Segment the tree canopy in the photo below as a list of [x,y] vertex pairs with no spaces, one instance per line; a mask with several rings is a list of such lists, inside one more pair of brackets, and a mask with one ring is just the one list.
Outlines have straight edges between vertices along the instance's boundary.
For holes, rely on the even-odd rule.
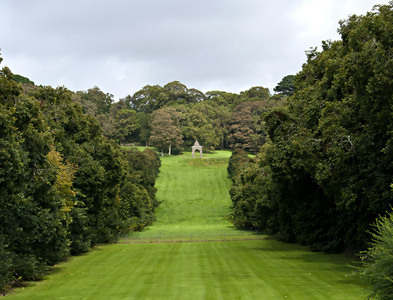
[[295,76],[293,75],[288,75],[284,77],[283,78],[277,85],[274,89],[275,92],[288,96],[289,96],[293,95],[294,91],[294,82]]
[[[376,217],[385,213],[393,202],[393,195],[389,188],[392,180],[392,115],[393,83],[389,72],[391,61],[393,22],[393,9],[392,4],[379,6],[364,16],[352,16],[340,24],[341,40],[323,42],[322,52],[312,49],[307,52],[307,61],[295,78],[295,91],[285,107],[274,108],[265,115],[265,124],[269,139],[255,161],[236,180],[231,193],[235,208],[234,219],[267,230],[283,240],[306,244],[315,250],[331,252],[363,248],[370,239],[367,230]],[[248,193],[245,188],[252,189],[259,187],[254,193]]]
[[[97,120],[92,116],[84,113],[82,108],[73,101],[73,93],[63,87],[53,88],[49,86],[35,87],[24,94],[22,86],[16,82],[10,69],[3,67],[0,72],[0,205],[2,213],[0,220],[0,290],[6,290],[12,284],[21,280],[37,280],[45,275],[49,267],[65,259],[71,254],[86,252],[97,243],[115,241],[121,233],[131,230],[140,230],[155,220],[154,211],[158,204],[155,198],[154,182],[158,173],[159,159],[153,151],[147,150],[142,153],[134,151],[127,152],[105,137]],[[125,135],[135,128],[127,121],[122,128]]]

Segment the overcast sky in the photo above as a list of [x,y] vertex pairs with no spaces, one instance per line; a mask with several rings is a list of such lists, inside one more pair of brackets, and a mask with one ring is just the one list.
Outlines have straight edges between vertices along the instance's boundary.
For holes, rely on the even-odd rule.
[[339,40],[337,30],[339,21],[353,14],[364,14],[377,4],[388,4],[388,0],[296,0],[95,0],[0,0],[0,45],[3,62],[14,73],[28,77],[37,84],[66,87],[74,91],[85,90],[97,86],[104,92],[113,94],[115,100],[133,94],[146,85],[163,85],[172,81],[179,81],[189,88],[196,88],[203,92],[218,90],[238,93],[254,86],[268,87],[271,91],[284,76],[298,73],[306,60],[305,51],[321,45],[321,40]]

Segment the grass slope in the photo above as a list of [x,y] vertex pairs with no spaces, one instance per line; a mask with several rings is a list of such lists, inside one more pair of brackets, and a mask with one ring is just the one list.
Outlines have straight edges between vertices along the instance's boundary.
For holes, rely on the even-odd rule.
[[100,246],[86,255],[71,258],[69,262],[58,265],[48,279],[23,290],[19,290],[10,298],[17,299],[347,299],[364,299],[365,297],[358,281],[348,273],[352,272],[346,265],[347,259],[342,255],[328,255],[310,252],[303,246],[282,243],[271,239],[234,241],[186,242],[190,235],[200,238],[215,235],[219,237],[223,234],[232,235],[239,233],[223,217],[228,213],[230,202],[228,190],[230,184],[225,171],[227,158],[230,154],[225,151],[203,156],[207,159],[191,159],[189,154],[182,157],[165,157],[159,179],[157,183],[159,200],[163,202],[157,215],[158,221],[148,230],[138,235],[140,239],[158,237],[161,242],[184,236],[188,237],[181,242],[171,243],[143,243],[129,244],[130,240],[125,239],[119,244]]
[[228,151],[220,151],[213,154],[204,154],[204,159],[192,158],[191,153],[187,153],[183,156],[175,157],[164,157],[162,160],[162,165],[160,174],[156,184],[158,190],[157,195],[157,199],[162,202],[158,209],[156,222],[142,233],[134,233],[132,238],[146,238],[151,237],[155,238],[180,237],[201,237],[240,234],[244,234],[244,232],[237,231],[224,217],[229,213],[231,203],[228,192],[231,182],[228,178],[226,168],[228,163],[228,159],[231,153]]

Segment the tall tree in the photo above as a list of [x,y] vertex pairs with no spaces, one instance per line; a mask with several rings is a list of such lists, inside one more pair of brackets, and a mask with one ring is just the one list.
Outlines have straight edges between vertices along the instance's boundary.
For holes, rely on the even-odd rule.
[[239,95],[234,93],[230,93],[222,91],[210,91],[206,93],[206,100],[209,100],[216,103],[221,106],[227,106],[233,109],[237,104],[238,102]]
[[188,105],[185,114],[185,121],[182,130],[184,136],[185,146],[190,147],[193,145],[196,139],[208,150],[213,150],[219,148],[224,148],[224,146],[227,142],[229,128],[230,114],[230,109],[226,106],[219,106],[217,103],[210,100],[205,100],[205,101]]
[[147,114],[142,112],[138,114],[139,124],[140,128],[139,129],[139,140],[140,144],[145,145],[147,146],[148,144],[151,133],[151,114]]
[[52,135],[41,109],[42,103],[21,93],[21,88],[14,80],[11,71],[4,67],[0,73],[0,153],[0,206],[3,213],[0,219],[0,240],[5,249],[0,251],[7,264],[0,267],[6,268],[6,282],[14,278],[33,279],[38,279],[44,276],[48,265],[52,265],[67,257],[69,253],[69,242],[67,228],[70,221],[70,211],[73,195],[70,182],[63,180],[65,173],[62,162],[50,159],[51,146],[54,142]]
[[101,91],[99,87],[95,86],[95,87],[79,93],[82,99],[82,104],[90,102],[94,103],[97,107],[97,114],[108,113],[113,102],[113,95],[108,93],[105,94],[103,91]]
[[131,141],[132,136],[139,128],[140,127],[137,113],[133,110],[126,109],[122,109],[117,112],[115,117],[116,129],[116,137],[119,139],[120,143],[129,142]]
[[[255,86],[257,87],[253,87],[246,91],[241,93],[243,94],[249,99],[262,100],[266,100],[270,98],[270,93],[268,88],[266,88],[259,86]],[[255,99],[256,98],[258,99]]]
[[288,96],[294,95],[293,94],[295,89],[294,86],[294,82],[295,76],[293,75],[288,75],[284,77],[283,78],[277,85],[274,89],[275,92]]
[[190,88],[189,90],[188,88],[188,103],[195,103],[203,101],[207,98],[206,97],[204,93],[194,88]]
[[184,104],[188,102],[188,90],[187,86],[183,84],[178,81],[174,81],[169,83],[168,83],[164,86],[164,90],[168,97],[169,102],[172,103]]
[[234,149],[239,148],[252,152],[258,152],[260,148],[264,143],[267,135],[263,129],[263,121],[261,115],[264,107],[268,103],[261,101],[246,101],[236,106],[232,113],[229,139],[230,143],[230,147]]
[[171,153],[172,146],[180,147],[182,143],[182,136],[180,126],[177,120],[178,113],[172,108],[163,108],[153,112],[152,117],[152,122],[151,124],[152,130],[150,138],[150,143],[154,146],[161,150],[163,156],[163,149],[167,148],[170,155]]
[[220,141],[218,136],[215,131],[213,126],[202,112],[196,107],[190,109],[187,113],[187,120],[185,125],[182,131],[186,140],[187,138],[190,146],[197,140],[203,145],[204,149],[209,150],[214,150],[218,146]]
[[152,86],[151,85],[147,85],[140,90],[135,93],[130,99],[128,96],[127,100],[130,104],[131,108],[139,113],[141,112],[146,113],[151,113],[156,110],[164,106],[168,101],[163,89],[160,85],[156,85]]

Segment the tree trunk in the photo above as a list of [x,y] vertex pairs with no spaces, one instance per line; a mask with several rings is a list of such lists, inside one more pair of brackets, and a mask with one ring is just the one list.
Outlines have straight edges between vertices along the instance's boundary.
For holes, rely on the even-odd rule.
[[171,143],[169,146],[168,154],[171,155]]

